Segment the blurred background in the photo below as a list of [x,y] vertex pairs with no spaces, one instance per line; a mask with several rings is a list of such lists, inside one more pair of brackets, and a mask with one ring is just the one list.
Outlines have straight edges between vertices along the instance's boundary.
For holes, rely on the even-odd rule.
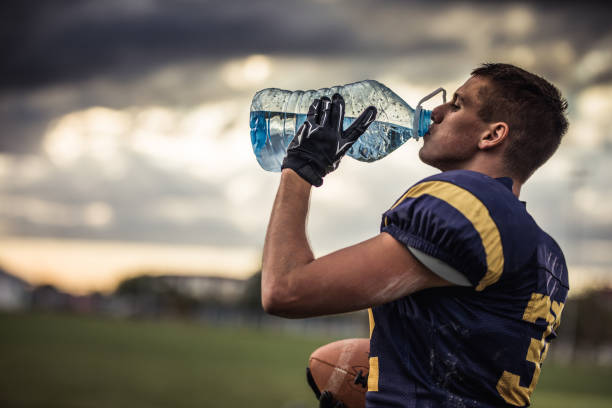
[[[267,1],[56,0],[43,2],[11,0],[0,3],[0,264],[0,403],[4,406],[316,406],[302,375],[310,351],[333,338],[367,337],[367,319],[359,313],[321,319],[286,321],[262,315],[258,296],[259,268],[265,230],[280,174],[262,171],[252,153],[248,123],[250,100],[262,88],[316,89],[370,78],[382,82],[414,106],[421,97],[442,85],[452,94],[482,62],[510,62],[545,77],[558,86],[569,102],[570,129],[556,155],[525,184],[521,197],[538,223],[560,243],[569,264],[571,289],[558,342],[553,346],[534,398],[537,407],[608,406],[612,403],[612,220],[612,32],[609,10],[600,2],[539,2],[307,0]],[[368,164],[349,159],[312,194],[309,234],[316,256],[377,235],[381,214],[414,182],[437,171],[418,161],[419,142],[410,141],[380,162]]]

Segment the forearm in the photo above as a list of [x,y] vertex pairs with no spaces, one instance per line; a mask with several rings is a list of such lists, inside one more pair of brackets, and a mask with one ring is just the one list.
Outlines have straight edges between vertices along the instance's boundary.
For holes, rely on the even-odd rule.
[[265,239],[262,270],[262,299],[266,310],[273,309],[276,302],[290,293],[291,274],[295,269],[312,261],[314,257],[306,236],[306,222],[310,195],[311,185],[290,169],[284,169],[281,175],[281,180],[272,211]]

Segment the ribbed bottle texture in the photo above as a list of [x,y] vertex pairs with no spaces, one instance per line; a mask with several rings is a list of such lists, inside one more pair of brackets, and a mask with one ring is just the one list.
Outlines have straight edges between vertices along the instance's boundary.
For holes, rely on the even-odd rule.
[[331,98],[333,94],[338,93],[345,99],[345,116],[343,125],[345,130],[368,106],[375,105],[378,111],[376,119],[346,154],[360,161],[371,162],[381,159],[396,149],[412,136],[416,139],[427,132],[431,119],[431,111],[421,110],[418,120],[419,128],[416,135],[413,134],[414,110],[396,94],[384,85],[374,80],[366,80],[341,86],[305,91],[290,91],[273,88],[264,89],[256,93],[251,104],[250,115],[251,141],[255,155],[262,168],[269,171],[279,171],[287,149],[297,130],[306,119],[306,115],[313,100],[325,96]]

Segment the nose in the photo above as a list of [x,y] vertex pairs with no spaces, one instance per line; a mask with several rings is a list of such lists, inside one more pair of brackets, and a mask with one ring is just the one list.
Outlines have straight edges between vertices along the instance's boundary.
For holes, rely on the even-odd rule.
[[431,118],[435,124],[442,122],[443,119],[448,107],[449,103],[444,104],[440,105],[433,109],[431,117]]

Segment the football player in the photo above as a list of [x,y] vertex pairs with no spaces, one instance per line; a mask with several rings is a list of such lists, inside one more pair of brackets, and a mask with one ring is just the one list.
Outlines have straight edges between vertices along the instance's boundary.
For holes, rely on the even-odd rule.
[[563,254],[557,243],[536,224],[519,197],[522,184],[555,152],[569,125],[565,116],[567,104],[557,89],[541,77],[509,64],[485,64],[475,69],[449,102],[433,109],[432,124],[419,152],[420,160],[442,171],[411,186],[382,216],[379,235],[315,260],[305,232],[311,186],[321,186],[323,177],[337,168],[341,157],[376,117],[376,109],[370,106],[348,129],[343,130],[344,101],[340,95],[315,100],[284,159],[280,183],[266,235],[263,258],[262,297],[265,311],[280,316],[296,318],[368,309],[370,320],[370,350],[367,407],[528,407],[550,342],[554,338],[568,290],[568,275]]

